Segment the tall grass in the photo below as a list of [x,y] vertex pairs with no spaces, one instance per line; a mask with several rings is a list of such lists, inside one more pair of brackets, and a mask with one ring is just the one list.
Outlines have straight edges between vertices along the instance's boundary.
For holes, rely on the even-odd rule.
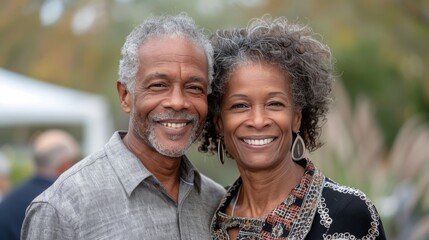
[[369,100],[364,97],[358,99],[355,106],[351,106],[348,96],[340,82],[337,82],[334,91],[335,98],[333,107],[323,128],[322,141],[325,146],[311,154],[311,158],[320,169],[328,176],[343,184],[362,189],[374,202],[381,216],[389,239],[406,240],[418,240],[429,239],[429,125],[417,116],[411,118],[405,122],[399,131],[393,145],[389,150],[385,146],[380,128],[375,121],[374,114],[377,109],[373,109]]

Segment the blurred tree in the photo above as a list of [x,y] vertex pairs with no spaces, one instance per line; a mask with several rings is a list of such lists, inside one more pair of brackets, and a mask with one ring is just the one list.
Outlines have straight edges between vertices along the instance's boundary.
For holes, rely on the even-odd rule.
[[[178,1],[165,0],[149,1],[127,0],[6,0],[0,2],[0,67],[15,71],[35,78],[69,87],[101,94],[109,98],[115,118],[116,128],[123,129],[127,127],[127,118],[121,111],[115,88],[121,46],[132,28],[151,15],[180,13],[185,10],[209,35],[219,28],[238,27],[246,26],[250,19],[269,13],[274,17],[282,15],[293,21],[298,21],[310,25],[319,35],[315,36],[331,47],[337,65],[338,81],[343,83],[351,97],[351,105],[346,104],[353,116],[346,118],[343,132],[352,129],[358,136],[356,141],[351,141],[359,154],[352,151],[350,155],[360,160],[350,159],[369,167],[376,157],[382,164],[385,156],[398,154],[401,144],[395,144],[399,129],[405,120],[415,115],[421,115],[429,123],[429,47],[429,0],[383,0],[379,1],[365,0],[358,1],[274,0],[200,0]],[[218,171],[222,167],[216,162],[216,157],[199,156],[194,149],[190,153],[193,160],[201,160],[199,167],[206,170],[209,176],[225,185],[231,182],[237,175],[232,162],[225,166],[229,171]],[[365,176],[361,189],[371,188],[371,172],[360,168],[349,174],[341,171],[350,165],[342,155],[328,164],[332,169],[331,175],[340,174],[339,179],[352,181],[356,175]],[[359,125],[362,109],[362,99],[367,99],[382,134],[376,145],[360,142],[378,134],[378,128],[365,128],[365,120]],[[348,152],[342,144],[348,139],[345,134],[333,146],[336,150]],[[427,212],[429,201],[427,196],[423,204]],[[334,131],[340,132],[337,124]],[[376,153],[367,157],[371,151]],[[374,194],[383,194],[376,190]],[[390,191],[394,186],[387,187]]]
[[406,1],[402,0],[380,1],[335,1],[323,2],[311,0],[296,1],[270,0],[225,0],[211,1],[207,0],[175,1],[160,0],[156,1],[112,0],[107,1],[87,0],[70,1],[66,0],[48,0],[22,1],[2,1],[0,11],[0,66],[18,72],[50,82],[109,96],[117,125],[123,128],[127,123],[119,108],[114,85],[117,77],[117,69],[121,46],[126,36],[133,27],[148,16],[157,14],[186,12],[196,19],[199,25],[205,27],[208,35],[219,28],[242,26],[246,25],[250,19],[268,13],[274,16],[284,15],[293,21],[297,20],[309,25],[322,34],[325,41],[332,49],[337,62],[339,76],[344,82],[354,100],[361,95],[367,95],[375,105],[378,121],[383,127],[386,141],[389,147],[401,123],[413,114],[422,114],[429,120],[429,74],[426,68],[429,62],[427,43],[429,36],[429,2],[420,0]]

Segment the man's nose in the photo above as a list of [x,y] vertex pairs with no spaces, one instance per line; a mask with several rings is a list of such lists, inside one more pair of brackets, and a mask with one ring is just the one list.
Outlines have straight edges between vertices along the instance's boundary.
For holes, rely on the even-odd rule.
[[176,87],[172,89],[171,92],[170,96],[163,102],[163,106],[167,108],[170,108],[176,111],[179,111],[184,109],[189,108],[190,105],[188,97],[184,91],[184,90],[177,87]]

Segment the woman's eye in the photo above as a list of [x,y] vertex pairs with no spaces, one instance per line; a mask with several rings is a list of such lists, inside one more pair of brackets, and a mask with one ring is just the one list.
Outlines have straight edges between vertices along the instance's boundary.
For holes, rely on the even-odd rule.
[[242,109],[247,107],[248,106],[242,103],[240,103],[232,105],[232,108],[235,109]]
[[269,106],[276,107],[283,107],[286,105],[281,102],[271,102],[267,105]]

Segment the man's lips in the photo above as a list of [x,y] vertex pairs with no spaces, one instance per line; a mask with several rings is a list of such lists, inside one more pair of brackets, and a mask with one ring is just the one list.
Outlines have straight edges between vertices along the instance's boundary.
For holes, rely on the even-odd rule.
[[168,128],[169,128],[179,129],[184,127],[189,123],[187,122],[161,122],[162,125]]

